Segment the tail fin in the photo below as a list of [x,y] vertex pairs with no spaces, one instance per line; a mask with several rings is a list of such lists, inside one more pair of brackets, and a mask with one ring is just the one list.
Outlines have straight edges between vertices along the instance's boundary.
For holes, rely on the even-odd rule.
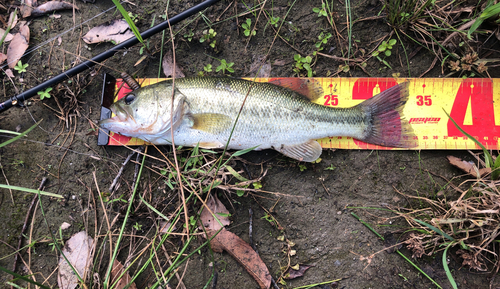
[[369,99],[358,105],[367,113],[371,120],[371,129],[367,131],[365,138],[361,140],[365,142],[390,147],[396,147],[407,148],[414,147],[418,144],[413,139],[414,134],[411,125],[404,119],[402,111],[409,97],[408,86],[408,82],[406,82],[392,87]]

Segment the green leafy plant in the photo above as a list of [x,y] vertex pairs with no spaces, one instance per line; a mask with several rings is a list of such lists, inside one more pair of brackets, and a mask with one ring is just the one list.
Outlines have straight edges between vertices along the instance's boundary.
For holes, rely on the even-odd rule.
[[[375,52],[373,52],[372,56],[376,57],[377,59],[389,68],[392,69],[392,68],[389,64],[385,59],[385,57],[388,57],[392,55],[392,50],[393,46],[397,43],[397,39],[391,39],[388,41],[383,41],[379,46]],[[385,56],[384,59],[380,58],[380,56],[379,56],[382,52]]]
[[319,36],[318,37],[319,41],[315,44],[315,46],[317,49],[317,51],[321,51],[324,49],[323,46],[323,45],[327,43],[328,41],[332,36],[332,34],[331,33],[327,33],[321,32]]
[[326,8],[324,3],[323,3],[321,8],[315,7],[312,9],[314,13],[317,13],[318,15],[318,17],[327,17],[327,13]]
[[242,28],[244,29],[244,35],[248,37],[251,35],[253,36],[257,33],[256,32],[255,30],[252,30],[251,23],[251,19],[247,18],[245,23],[242,24]]
[[218,61],[220,61],[220,65],[216,68],[216,72],[222,71],[223,74],[227,73],[225,72],[226,70],[231,73],[234,73],[234,69],[231,67],[235,64],[233,63],[235,62],[227,63],[225,59],[222,59]]
[[21,60],[20,59],[14,68],[19,73],[27,72],[26,68],[30,65],[28,64],[23,64]]
[[216,42],[216,40],[214,39],[217,34],[217,33],[214,29],[210,28],[211,29],[205,30],[204,29],[203,34],[199,41],[202,43],[206,42],[210,44],[208,45],[213,48],[215,48]]
[[141,231],[142,229],[142,225],[136,222],[133,226],[134,229],[138,231]]
[[37,93],[40,97],[41,101],[42,100],[46,98],[51,98],[50,92],[52,91],[52,87],[49,87],[44,90],[46,91],[38,91]]
[[280,17],[272,17],[272,15],[269,19],[269,24],[271,25],[275,25],[273,26],[278,27],[278,24],[280,20]]
[[297,75],[300,75],[302,70],[306,70],[307,71],[307,75],[308,77],[312,77],[314,73],[313,72],[311,66],[312,61],[312,57],[310,56],[302,57],[301,55],[297,54],[295,55],[294,56],[295,64],[293,70]]

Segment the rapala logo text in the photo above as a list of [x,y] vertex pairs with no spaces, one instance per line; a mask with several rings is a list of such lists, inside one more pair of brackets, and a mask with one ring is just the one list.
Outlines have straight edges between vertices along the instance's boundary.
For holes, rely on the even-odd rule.
[[423,118],[412,118],[409,120],[409,124],[437,124],[440,120],[442,118],[438,118],[427,117]]

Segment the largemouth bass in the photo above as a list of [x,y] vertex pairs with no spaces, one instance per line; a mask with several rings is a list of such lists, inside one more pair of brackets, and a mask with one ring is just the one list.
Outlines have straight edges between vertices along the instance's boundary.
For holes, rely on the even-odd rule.
[[337,136],[349,136],[369,143],[391,147],[411,147],[410,141],[413,134],[412,128],[402,116],[402,109],[408,98],[407,83],[395,86],[353,107],[347,108],[335,108],[324,106],[311,102],[314,98],[323,97],[322,91],[302,80],[301,91],[306,91],[306,96],[292,89],[290,83],[281,83],[282,86],[271,83],[258,83],[241,79],[206,77],[195,77],[163,81],[131,92],[110,107],[116,116],[99,122],[100,127],[127,136],[139,138],[155,144],[172,144],[193,147],[197,145],[203,148],[222,148],[226,146],[230,149],[240,150],[256,147],[254,150],[273,149],[289,157],[300,161],[313,162],[321,155],[322,149],[316,139]]

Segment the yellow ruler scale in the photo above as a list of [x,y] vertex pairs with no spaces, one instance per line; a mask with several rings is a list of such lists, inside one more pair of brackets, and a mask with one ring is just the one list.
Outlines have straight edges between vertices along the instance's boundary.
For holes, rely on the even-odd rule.
[[[477,145],[461,133],[446,116],[445,111],[467,132],[473,136],[488,149],[499,149],[500,123],[500,79],[484,79],[480,78],[472,79],[432,78],[410,79],[380,78],[313,78],[322,86],[324,93],[323,97],[316,100],[318,104],[334,107],[351,107],[401,82],[409,81],[409,99],[404,108],[403,112],[406,119],[411,125],[415,133],[415,137],[409,140],[418,145],[414,149],[480,149]],[[366,143],[347,137],[332,137],[318,140],[323,148],[358,149],[392,149]],[[141,145],[143,141],[126,137],[111,133],[107,145]],[[115,90],[120,88],[115,101],[123,96],[131,90],[124,87],[120,79],[116,81]],[[165,79],[138,79],[142,86],[155,83]],[[276,78],[260,78],[255,80],[262,83]]]

